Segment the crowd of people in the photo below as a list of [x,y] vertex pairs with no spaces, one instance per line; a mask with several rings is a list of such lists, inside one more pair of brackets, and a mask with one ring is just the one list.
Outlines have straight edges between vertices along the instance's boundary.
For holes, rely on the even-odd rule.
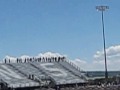
[[[35,62],[56,62],[63,61],[67,58],[63,56],[64,57],[41,57],[37,58],[33,57],[34,58],[27,58],[23,59],[19,58],[15,58],[17,59],[13,61],[17,63],[22,63]],[[10,63],[14,60],[11,59],[4,59],[4,63]]]

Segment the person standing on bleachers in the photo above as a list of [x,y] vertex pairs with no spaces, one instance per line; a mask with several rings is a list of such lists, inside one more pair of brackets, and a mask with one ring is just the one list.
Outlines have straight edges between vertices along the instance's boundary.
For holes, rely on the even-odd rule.
[[58,58],[58,62],[60,62],[61,58],[59,56]]
[[9,62],[10,64],[10,60],[9,58]]
[[7,62],[6,58],[5,61],[4,59],[5,63]]
[[17,64],[19,60],[18,61],[18,57],[16,60]]

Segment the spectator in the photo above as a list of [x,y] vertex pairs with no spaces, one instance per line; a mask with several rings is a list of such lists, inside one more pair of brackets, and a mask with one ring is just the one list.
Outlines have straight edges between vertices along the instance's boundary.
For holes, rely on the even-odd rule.
[[5,61],[4,59],[5,63],[7,62],[6,58]]
[[9,62],[10,64],[10,60],[9,58]]

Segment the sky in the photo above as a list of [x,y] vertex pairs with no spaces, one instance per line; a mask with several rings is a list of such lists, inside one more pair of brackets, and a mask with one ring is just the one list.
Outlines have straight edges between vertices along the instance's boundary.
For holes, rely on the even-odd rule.
[[36,56],[40,53],[44,53],[49,52],[54,53],[58,53],[66,56],[85,70],[104,70],[103,43],[102,35],[101,12],[98,12],[95,8],[96,6],[105,5],[109,6],[109,10],[106,10],[104,13],[105,28],[106,42],[107,57],[108,65],[109,70],[120,70],[120,65],[119,67],[120,61],[120,29],[120,10],[120,4],[119,6],[120,0],[0,0],[0,58],[1,60],[7,56],[16,57],[20,57],[24,55],[32,56]]

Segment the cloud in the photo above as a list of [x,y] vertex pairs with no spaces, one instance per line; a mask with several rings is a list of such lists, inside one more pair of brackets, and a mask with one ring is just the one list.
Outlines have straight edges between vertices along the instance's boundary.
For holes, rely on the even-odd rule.
[[41,53],[36,56],[37,57],[61,57],[63,56],[68,57],[66,55],[62,55],[58,53],[47,52],[45,53]]
[[[76,59],[72,61],[73,63],[80,67],[84,70],[89,71],[94,70],[101,71],[105,70],[105,63],[103,50],[99,51],[98,50],[95,54],[94,56],[93,54],[93,60],[90,61],[92,62],[88,62],[87,60]],[[107,57],[107,64],[108,70],[112,71],[115,70],[120,70],[120,45],[115,45],[117,46],[111,46],[106,49]]]
[[18,57],[24,60],[26,58],[31,58],[31,56],[25,55],[20,56],[22,57]]
[[78,66],[81,70],[86,71],[94,71],[99,70],[101,69],[97,66],[99,65],[96,65],[93,61],[91,62],[87,62],[89,61],[78,59],[74,59],[76,60],[72,60],[73,63]]
[[[113,59],[111,58],[116,59],[114,58],[119,59],[120,59],[120,45],[115,45],[117,46],[112,46],[106,49],[107,57],[109,59]],[[102,51],[97,51],[95,55],[94,56],[95,59],[98,60],[104,59],[104,52]]]
[[16,61],[16,57],[11,56],[7,55],[7,57],[6,55],[2,62],[4,61],[5,58],[7,61],[12,60],[12,62],[15,62]]
[[[104,54],[102,49],[101,51],[97,51],[95,54],[94,56],[93,54],[93,60],[90,61],[92,62],[88,62],[88,60],[85,60],[79,59],[78,58],[76,59],[70,61],[72,62],[76,65],[80,67],[82,70],[89,71],[93,71],[98,70],[96,71],[101,71],[105,70],[104,67],[105,67],[104,62]],[[115,45],[117,46],[112,46],[107,48],[106,50],[107,54],[107,60],[108,70],[120,70],[120,45]],[[44,53],[41,53],[35,56],[35,58],[42,57],[60,57],[64,56],[68,58],[67,55],[63,55],[58,53],[48,52]],[[14,62],[16,61],[16,57],[6,56],[5,58],[9,60],[10,59],[12,59],[10,60]],[[29,58],[33,56],[23,55],[17,58],[22,58],[24,60],[25,58]]]
[[[107,59],[108,70],[120,70],[120,65],[119,67],[120,63],[120,45],[115,45],[117,46],[111,46],[106,49]],[[95,55],[94,56],[94,63],[100,65],[100,64],[104,66],[104,55],[103,51],[97,51]]]
[[78,66],[80,68],[84,70],[86,68],[87,62],[83,60],[79,59],[74,59],[76,60],[71,60],[71,62]]

